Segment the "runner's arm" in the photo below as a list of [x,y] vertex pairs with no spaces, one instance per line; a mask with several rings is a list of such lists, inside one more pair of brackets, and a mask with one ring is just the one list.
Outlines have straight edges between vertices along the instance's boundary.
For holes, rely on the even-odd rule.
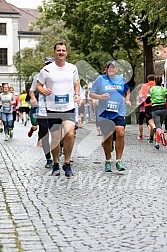
[[45,89],[43,86],[45,85],[39,82],[37,82],[36,89],[40,94],[45,95],[47,96],[51,94],[52,90],[48,88]]
[[126,105],[127,105],[131,106],[130,95],[130,90],[128,90],[125,94],[125,101]]

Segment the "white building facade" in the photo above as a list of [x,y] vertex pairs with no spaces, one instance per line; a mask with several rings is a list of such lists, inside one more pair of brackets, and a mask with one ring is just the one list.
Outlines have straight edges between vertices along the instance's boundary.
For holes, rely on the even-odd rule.
[[30,21],[32,21],[38,16],[38,12],[36,10],[26,9],[21,9],[14,6],[8,3],[4,0],[0,0],[0,85],[7,83],[15,88],[15,91],[18,95],[24,89],[25,83],[22,83],[16,72],[16,70],[13,64],[13,56],[20,50],[27,47],[31,48],[35,47],[38,42],[38,39],[41,35],[40,31],[36,29],[35,31],[29,31],[29,27]]

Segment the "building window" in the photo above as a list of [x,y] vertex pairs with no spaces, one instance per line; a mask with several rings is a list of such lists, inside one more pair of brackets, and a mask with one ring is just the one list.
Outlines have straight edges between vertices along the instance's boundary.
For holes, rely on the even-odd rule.
[[6,23],[0,23],[0,35],[6,35]]
[[7,49],[5,48],[0,48],[0,65],[7,65]]

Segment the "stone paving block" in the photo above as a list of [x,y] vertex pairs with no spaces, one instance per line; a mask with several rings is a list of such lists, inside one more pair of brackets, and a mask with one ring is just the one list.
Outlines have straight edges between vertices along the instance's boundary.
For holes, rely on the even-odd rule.
[[23,248],[24,250],[23,251],[31,252],[34,251],[35,248],[35,252],[45,252],[46,250],[45,249],[41,247],[37,247],[33,246],[34,247],[28,246],[27,246]]
[[13,237],[9,235],[7,236],[9,237],[1,238],[1,244],[4,246],[2,247],[6,246],[11,247],[9,246],[15,247],[16,245],[16,241],[15,237]]
[[[56,246],[57,245],[54,245],[44,244],[45,250],[48,252],[54,252],[52,251],[56,252],[60,252],[61,250],[61,248]],[[64,248],[63,247],[63,249],[64,249]],[[62,249],[62,251],[63,251],[63,250]]]
[[14,228],[13,230],[9,231],[11,232],[0,231],[0,240],[7,239],[9,239],[8,243],[9,242],[10,244],[10,240],[11,242],[13,238],[13,241],[16,237]]
[[[76,249],[75,249],[71,247],[59,247],[59,251],[64,252],[76,252]],[[84,249],[84,251],[85,251],[85,250]]]
[[2,252],[7,252],[5,251],[10,252],[19,252],[19,249],[14,246],[15,247],[10,246],[12,247],[9,246],[9,247],[5,245],[4,244]]
[[19,237],[20,241],[29,242],[30,243],[39,242],[40,244],[40,240],[38,236],[36,236],[38,235],[34,233],[32,234],[19,234]]
[[[96,252],[101,251],[110,252],[150,252],[166,252],[167,245],[166,241],[167,219],[166,211],[167,207],[166,199],[166,188],[167,184],[166,179],[166,147],[162,148],[158,153],[153,150],[153,146],[148,145],[147,140],[137,141],[138,129],[138,125],[127,125],[125,137],[125,147],[123,156],[123,160],[130,171],[125,176],[121,176],[115,171],[111,174],[104,173],[104,154],[101,145],[101,139],[98,138],[99,144],[93,152],[91,143],[96,137],[96,129],[94,124],[85,124],[83,128],[78,130],[77,132],[73,155],[74,162],[72,166],[76,174],[73,180],[66,179],[62,171],[60,178],[54,178],[49,176],[51,171],[44,168],[45,160],[42,148],[36,148],[37,132],[33,134],[32,138],[27,138],[27,134],[30,124],[26,127],[16,122],[14,138],[7,144],[2,141],[0,141],[0,175],[2,183],[0,185],[0,201],[2,201],[2,208],[0,208],[0,229],[2,222],[3,227],[8,227],[0,231],[8,230],[2,238],[2,241],[11,240],[8,244],[13,250],[8,249],[7,252],[15,252],[13,240],[15,236],[10,237],[9,233],[18,235],[23,251],[36,252],[58,252],[88,252]],[[90,152],[85,155],[81,153],[85,146],[84,137],[86,138]],[[10,209],[12,214],[7,213],[6,203]],[[145,134],[149,133],[146,126],[144,129]],[[112,158],[115,159],[115,150],[112,154]],[[60,163],[63,164],[63,156]],[[2,136],[0,133],[0,140]],[[80,149],[79,144],[82,145]]]
[[43,246],[40,242],[36,242],[32,241],[33,242],[27,241],[23,241],[22,239],[21,244],[22,249],[23,247],[23,251],[26,249],[31,249],[33,251],[40,250],[40,248],[43,252],[44,248]]

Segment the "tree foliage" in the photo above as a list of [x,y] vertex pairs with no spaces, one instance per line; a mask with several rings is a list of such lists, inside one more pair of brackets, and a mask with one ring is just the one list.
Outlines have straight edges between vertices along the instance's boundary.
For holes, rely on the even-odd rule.
[[[43,17],[39,22],[42,27],[48,24],[48,20],[63,20],[66,28],[69,28],[68,36],[72,47],[80,53],[83,53],[87,59],[91,58],[91,55],[99,54],[104,52],[111,58],[117,58],[120,54],[131,63],[133,68],[137,67],[138,62],[141,63],[144,51],[144,55],[146,70],[146,75],[154,72],[153,63],[153,48],[164,41],[162,41],[166,35],[165,31],[166,27],[167,9],[167,5],[166,0],[144,0],[146,1],[135,0],[131,1],[127,0],[122,1],[118,0],[113,1],[103,0],[44,0],[44,5],[38,9],[42,13]],[[157,35],[163,34],[163,38]]]
[[[153,63],[154,59],[154,48],[161,44],[165,43],[166,39],[166,34],[167,4],[166,0],[144,0],[146,1],[135,0],[131,1],[127,0],[77,0],[43,0],[43,5],[38,8],[40,16],[36,23],[42,32],[42,36],[35,50],[30,49],[26,49],[15,55],[14,62],[20,76],[26,80],[31,76],[34,71],[38,71],[41,67],[44,57],[49,56],[54,56],[53,51],[54,43],[58,40],[66,40],[68,44],[68,59],[73,63],[83,59],[86,61],[99,72],[103,73],[105,62],[111,59],[123,59],[129,61],[135,73],[138,73],[144,61],[145,77],[149,74],[154,72],[154,67]],[[132,78],[131,85],[134,85],[134,79]],[[142,74],[137,74],[141,76]]]
[[53,20],[49,20],[48,22],[49,26],[46,27],[41,31],[42,35],[39,39],[38,42],[37,46],[34,48],[25,48],[16,53],[14,57],[13,58],[14,66],[16,67],[17,73],[19,77],[23,81],[27,83],[30,82],[33,76],[33,73],[39,72],[43,65],[44,58],[48,56],[50,56],[54,58],[54,47],[55,43],[57,40],[61,40],[69,42],[68,55],[69,61],[75,63],[83,58],[83,54],[79,54],[76,52],[70,49],[70,42],[67,36],[67,31],[64,26],[64,21],[60,20],[56,22]]
[[21,50],[14,55],[13,60],[14,65],[16,68],[18,75],[21,79],[23,81],[28,82],[30,77],[31,75],[32,77],[32,73],[37,72],[39,72],[38,71],[40,64],[35,54],[34,55],[34,50],[31,48],[23,48],[25,49]]

